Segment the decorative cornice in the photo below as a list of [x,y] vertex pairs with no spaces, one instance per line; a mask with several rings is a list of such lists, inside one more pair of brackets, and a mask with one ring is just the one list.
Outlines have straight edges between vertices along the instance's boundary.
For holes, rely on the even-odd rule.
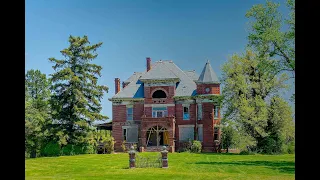
[[203,82],[196,80],[193,81],[197,84],[221,84],[221,82],[215,81],[207,82]]
[[110,98],[107,100],[114,102],[119,102],[128,101],[135,102],[144,101],[144,98]]
[[173,97],[175,101],[190,100],[209,100],[219,104],[222,102],[222,96],[220,95],[213,95],[215,94],[211,95],[207,94],[206,95],[202,95],[188,96],[175,96]]
[[148,83],[158,83],[173,82],[178,82],[181,80],[178,78],[169,78],[167,79],[140,79],[141,82]]

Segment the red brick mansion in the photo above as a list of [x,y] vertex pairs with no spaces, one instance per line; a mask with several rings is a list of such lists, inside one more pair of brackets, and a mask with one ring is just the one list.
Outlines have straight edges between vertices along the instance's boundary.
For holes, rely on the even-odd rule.
[[171,61],[158,61],[151,63],[151,58],[146,58],[147,67],[145,72],[136,72],[126,80],[122,82],[122,89],[120,86],[120,79],[115,77],[115,95],[109,99],[112,103],[112,134],[116,141],[115,146],[115,151],[122,151],[121,145],[124,141],[131,144],[136,143],[140,150],[149,150],[156,147],[167,146],[170,152],[178,151],[182,146],[183,142],[194,140],[198,140],[202,142],[203,151],[208,152],[214,151],[214,143],[220,141],[220,135],[221,131],[218,127],[220,123],[220,112],[217,98],[220,94],[220,83],[209,62],[206,63],[199,77],[195,71],[184,71]]

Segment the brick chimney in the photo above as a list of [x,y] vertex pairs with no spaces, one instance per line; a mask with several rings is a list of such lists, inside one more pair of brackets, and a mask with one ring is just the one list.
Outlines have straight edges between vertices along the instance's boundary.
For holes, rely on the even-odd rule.
[[115,78],[115,94],[117,94],[120,90],[120,79],[119,78]]
[[149,57],[146,58],[147,66],[147,73],[151,68],[151,58]]

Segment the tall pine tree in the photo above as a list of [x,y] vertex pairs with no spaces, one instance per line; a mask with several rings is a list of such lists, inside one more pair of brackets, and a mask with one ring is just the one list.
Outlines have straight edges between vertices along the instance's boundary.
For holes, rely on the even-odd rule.
[[82,143],[86,143],[86,137],[91,128],[91,123],[97,120],[103,120],[109,118],[100,114],[101,108],[101,102],[104,92],[108,92],[108,87],[97,84],[98,77],[101,77],[101,73],[102,67],[89,62],[94,60],[98,55],[96,51],[102,44],[102,42],[96,44],[90,45],[90,43],[87,36],[80,37],[70,36],[69,39],[70,46],[60,51],[65,58],[61,60],[54,58],[49,58],[49,60],[55,64],[52,68],[56,71],[51,75],[53,95],[51,99],[52,113],[53,118],[59,125],[58,127],[59,131],[63,133],[68,143],[75,144]]
[[45,143],[48,137],[49,133],[48,127],[50,123],[51,124],[49,103],[48,103],[50,96],[49,86],[49,82],[45,74],[42,74],[39,70],[35,70],[31,69],[32,70],[28,70],[25,76],[25,148],[26,156],[29,156],[33,158],[38,157],[40,149]]

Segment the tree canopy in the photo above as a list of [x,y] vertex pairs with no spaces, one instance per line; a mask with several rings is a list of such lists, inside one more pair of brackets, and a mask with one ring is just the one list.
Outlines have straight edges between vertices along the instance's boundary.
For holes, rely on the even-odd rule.
[[64,58],[64,59],[59,60],[55,58],[48,58],[54,64],[53,68],[55,71],[51,76],[53,94],[51,100],[53,119],[60,125],[58,126],[63,133],[60,135],[65,138],[67,142],[74,143],[84,142],[84,140],[91,127],[91,123],[96,120],[104,120],[109,117],[100,114],[101,108],[101,102],[104,92],[108,92],[108,87],[98,84],[98,77],[101,77],[101,73],[102,67],[98,65],[89,62],[95,59],[99,55],[95,52],[102,44],[101,42],[96,44],[90,45],[90,43],[87,36],[80,37],[70,36],[69,39],[69,47],[60,51]]

